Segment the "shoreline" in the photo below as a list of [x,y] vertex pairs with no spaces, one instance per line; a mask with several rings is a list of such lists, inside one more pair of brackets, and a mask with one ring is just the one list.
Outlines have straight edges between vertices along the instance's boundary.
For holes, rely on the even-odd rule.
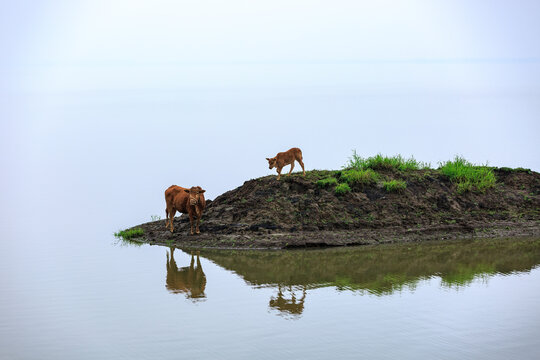
[[[492,182],[489,188],[465,190],[440,171],[431,169],[401,170],[394,168],[383,168],[376,170],[344,170],[340,171],[320,170],[307,171],[305,177],[297,173],[277,180],[275,176],[267,176],[247,181],[242,185],[219,196],[212,201],[208,200],[200,225],[201,235],[188,236],[190,225],[187,215],[174,218],[175,232],[171,233],[165,226],[164,218],[127,229],[139,237],[132,240],[153,244],[195,248],[208,248],[285,249],[290,248],[344,246],[456,239],[540,236],[540,174],[529,170],[498,168],[489,169]],[[400,184],[399,188],[389,188],[388,184]],[[344,187],[349,189],[344,193],[338,190]],[[370,175],[367,180],[359,175]]]
[[[483,223],[472,223],[464,225],[435,226],[419,228],[395,228],[329,231],[278,232],[266,234],[211,234],[189,235],[182,233],[167,233],[163,220],[139,225],[144,231],[146,235],[128,240],[140,243],[189,249],[258,249],[262,250],[271,249],[286,249],[369,245],[424,242],[473,239],[488,238],[505,238],[540,237],[540,222],[536,221]],[[165,231],[158,230],[161,226]]]

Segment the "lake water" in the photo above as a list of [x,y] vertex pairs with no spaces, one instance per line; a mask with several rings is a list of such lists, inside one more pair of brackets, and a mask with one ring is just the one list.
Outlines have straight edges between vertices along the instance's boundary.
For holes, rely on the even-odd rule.
[[193,357],[199,359],[272,359],[278,357],[320,359],[336,358],[409,359],[427,358],[434,359],[537,359],[540,355],[538,336],[540,329],[540,239],[473,240],[444,243],[414,244],[311,250],[273,251],[201,250],[199,258],[179,249],[126,243],[98,231],[84,240],[92,245],[85,247],[75,237],[59,235],[61,246],[20,246],[11,249],[13,256],[0,264],[2,284],[0,331],[0,359],[173,359]]
[[113,238],[113,232],[165,215],[163,192],[170,184],[203,186],[210,200],[250,179],[271,174],[265,158],[294,146],[302,148],[306,169],[341,169],[354,148],[363,156],[403,154],[436,165],[460,153],[474,163],[540,169],[537,142],[540,65],[537,61],[480,63],[466,62],[448,63],[225,64],[152,66],[111,66],[95,64],[15,66],[0,68],[0,188],[0,359],[241,359],[286,357],[293,359],[363,358],[540,359],[540,277],[538,240],[394,247],[272,252],[200,251],[200,265],[190,270],[191,254],[176,250],[172,258],[168,247],[124,245]]

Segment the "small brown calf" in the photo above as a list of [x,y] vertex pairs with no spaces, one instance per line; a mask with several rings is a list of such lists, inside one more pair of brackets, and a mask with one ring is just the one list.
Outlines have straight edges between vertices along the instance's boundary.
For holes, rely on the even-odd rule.
[[292,165],[288,174],[289,176],[294,168],[294,162],[297,161],[301,166],[303,170],[303,174],[305,177],[305,170],[303,161],[302,152],[299,148],[292,148],[285,152],[279,152],[275,157],[271,158],[267,158],[269,165],[269,169],[276,167],[278,175],[277,180],[281,179],[280,178],[282,168],[287,165]]
[[193,222],[193,218],[197,217],[196,228],[196,234],[200,234],[199,225],[202,214],[206,206],[206,202],[204,196],[205,191],[199,186],[195,186],[188,189],[176,185],[172,185],[165,191],[166,209],[166,227],[170,226],[171,234],[173,231],[173,221],[176,211],[184,214],[188,214],[190,219],[191,235],[194,235]]

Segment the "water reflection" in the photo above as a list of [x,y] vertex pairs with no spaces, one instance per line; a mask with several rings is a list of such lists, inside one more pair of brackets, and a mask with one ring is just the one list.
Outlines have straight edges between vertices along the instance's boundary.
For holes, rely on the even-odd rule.
[[[294,317],[302,314],[304,308],[304,304],[306,296],[306,292],[307,288],[306,286],[295,287],[291,286],[286,287],[278,284],[278,292],[276,296],[271,297],[269,304],[270,308],[277,310],[280,314],[289,316]],[[297,295],[297,292],[301,292],[300,296]]]
[[277,294],[272,296],[269,302],[270,309],[274,309],[285,315],[299,316],[304,309],[307,291],[318,287],[335,287],[337,291],[351,291],[382,296],[406,289],[413,291],[420,281],[436,277],[440,279],[440,286],[459,290],[479,279],[486,282],[495,274],[512,274],[529,271],[540,263],[540,239],[521,239],[489,239],[433,243],[394,245],[316,250],[274,251],[226,250],[202,250],[202,256],[225,268],[238,274],[251,286],[275,287]]
[[174,256],[175,247],[170,247],[170,254],[167,250],[166,259],[167,257],[166,267],[167,271],[166,282],[166,288],[172,293],[184,293],[186,297],[195,301],[206,298],[204,292],[206,285],[206,277],[203,271],[200,261],[199,252],[197,252],[196,267],[195,264],[195,258],[193,252],[191,252],[191,261],[189,267],[178,268]]

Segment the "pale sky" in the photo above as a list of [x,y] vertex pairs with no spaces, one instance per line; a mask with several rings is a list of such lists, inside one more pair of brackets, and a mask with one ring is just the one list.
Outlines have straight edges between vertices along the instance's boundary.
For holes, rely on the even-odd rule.
[[[302,147],[307,168],[339,169],[355,149],[363,156],[379,154],[412,156],[435,165],[459,153],[473,162],[540,170],[538,139],[540,132],[540,1],[95,1],[87,1],[3,1],[0,7],[0,103],[2,168],[9,174],[1,180],[16,189],[32,183],[59,189],[46,196],[61,200],[66,188],[88,187],[94,200],[126,185],[138,192],[145,214],[162,212],[162,191],[172,183],[184,186],[199,185],[207,188],[210,199],[241,184],[248,179],[270,174],[264,158],[294,146]],[[15,201],[17,191],[1,196]]]
[[509,60],[539,58],[540,48],[537,44],[540,4],[536,1],[440,1],[435,0],[401,1],[237,1],[142,1],[87,1],[29,1],[5,2],[2,6],[2,60],[18,64],[88,65],[99,64],[113,64],[121,66],[143,64],[250,62],[348,62],[373,60],[394,61]]

